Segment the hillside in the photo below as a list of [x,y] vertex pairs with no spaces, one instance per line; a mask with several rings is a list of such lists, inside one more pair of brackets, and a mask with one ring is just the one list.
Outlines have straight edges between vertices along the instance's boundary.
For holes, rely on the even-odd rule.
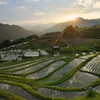
[[5,24],[0,23],[0,42],[2,42],[4,40],[8,39],[12,40],[17,39],[19,38],[28,36],[34,34],[34,32],[28,31],[19,26],[15,25],[11,25]]
[[67,22],[59,23],[52,27],[43,31],[43,33],[50,32],[63,31],[63,30],[67,25],[71,25],[75,26],[76,25],[80,27],[91,27],[97,24],[97,25],[100,24],[100,18],[98,19],[91,19],[91,20],[80,18],[82,17],[79,17],[75,19]]

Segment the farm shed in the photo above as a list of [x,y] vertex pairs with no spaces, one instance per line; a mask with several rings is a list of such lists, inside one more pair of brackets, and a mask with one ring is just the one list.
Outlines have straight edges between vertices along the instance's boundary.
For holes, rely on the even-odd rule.
[[54,51],[59,51],[60,50],[59,46],[53,46],[52,49]]

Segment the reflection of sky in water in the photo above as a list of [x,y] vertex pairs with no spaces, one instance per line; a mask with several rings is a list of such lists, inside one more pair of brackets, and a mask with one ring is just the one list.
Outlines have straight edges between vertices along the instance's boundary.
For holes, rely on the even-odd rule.
[[48,66],[35,73],[31,74],[26,76],[26,78],[34,79],[39,78],[41,78],[45,76],[57,68],[65,63],[65,61],[57,61]]
[[94,58],[90,61],[83,67],[80,69],[82,70],[91,72],[96,73],[100,74],[98,73],[100,73],[100,55],[98,55],[98,56]]
[[75,92],[77,91],[73,92],[63,91],[55,90],[47,88],[39,88],[37,91],[42,94],[48,96],[55,98],[55,97],[68,98],[72,98],[79,97],[85,95],[84,91],[80,92],[82,91],[78,92]]
[[4,90],[8,90],[10,86],[7,84],[5,84],[1,83],[0,85],[0,89]]
[[75,73],[73,77],[72,77],[68,80],[60,84],[59,84],[55,86],[62,87],[67,87],[76,88],[80,88],[85,86],[93,82],[93,81],[97,81],[95,80],[100,79],[96,76],[88,73],[80,72],[79,71]]
[[99,92],[100,92],[100,85],[99,85],[95,87],[96,91]]
[[[79,88],[87,85],[98,79],[98,77],[94,75],[91,74],[78,71],[78,72],[75,73],[69,80],[55,86],[62,87],[68,87],[75,88],[73,87]],[[82,96],[85,94],[83,90],[83,92],[72,92],[62,91],[54,90],[46,88],[39,88],[37,91],[42,94],[47,96],[56,97],[69,98],[73,98],[77,97]],[[3,90],[13,93],[22,97],[28,100],[39,100],[35,98],[27,92],[22,89],[19,87],[11,85],[0,83],[0,89]],[[72,70],[72,69],[78,65],[83,61],[85,61],[81,58],[82,59],[76,59],[78,58],[75,59],[69,63],[70,64],[66,66],[68,67],[64,67],[60,69],[49,77],[48,79],[51,80],[49,79],[54,80],[50,82],[54,82],[57,78],[58,79],[62,78],[65,74]],[[58,67],[65,63],[64,61],[56,61],[56,62],[37,72],[33,74],[27,75],[27,78],[33,78],[31,79],[40,78],[48,74]],[[83,67],[82,69],[89,71],[99,72],[97,71],[100,70],[100,67],[96,67],[100,65],[100,55],[94,58]],[[27,73],[29,72],[37,69],[44,66],[44,65],[49,63],[50,62],[54,60],[50,60],[45,62],[44,62],[40,64],[25,69],[17,72],[22,73]],[[98,86],[95,87],[95,88],[97,92],[100,92],[100,85]],[[28,65],[23,66],[26,67],[32,64],[28,64]],[[15,69],[17,69],[16,67]],[[69,71],[68,69],[69,67]],[[1,97],[0,99],[1,100]]]
[[60,79],[74,68],[80,64],[80,63],[84,61],[83,59],[76,58],[69,63],[60,69],[58,70],[50,76],[48,78],[38,81],[43,83],[45,84],[46,83],[51,83],[56,81]]
[[88,55],[82,56],[79,58],[87,59],[95,54],[91,54],[93,55]]
[[[0,89],[3,90],[10,92],[19,96],[26,99],[27,100],[39,100],[33,96],[26,91],[19,87],[12,85],[11,85],[0,83]],[[1,98],[0,100],[2,100]]]
[[19,74],[24,73],[28,73],[37,69],[44,66],[45,65],[53,61],[54,60],[48,60],[50,61],[46,61],[42,63],[35,65],[32,66],[28,68],[15,72],[13,73],[21,73]]

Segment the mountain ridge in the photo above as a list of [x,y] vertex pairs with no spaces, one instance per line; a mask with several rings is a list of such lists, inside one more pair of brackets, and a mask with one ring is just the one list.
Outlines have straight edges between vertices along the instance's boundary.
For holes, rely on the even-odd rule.
[[66,26],[71,25],[75,26],[76,25],[79,27],[91,27],[97,24],[100,24],[100,18],[96,19],[85,19],[81,17],[80,17],[76,18],[76,19],[65,22],[59,23],[50,28],[43,31],[42,32],[42,33],[53,32],[59,31],[63,31],[64,28],[66,28]]
[[12,25],[0,23],[0,43],[4,40],[9,39],[10,40],[14,40],[19,38],[26,37],[30,35],[34,34],[34,32],[25,30],[25,29],[17,25]]

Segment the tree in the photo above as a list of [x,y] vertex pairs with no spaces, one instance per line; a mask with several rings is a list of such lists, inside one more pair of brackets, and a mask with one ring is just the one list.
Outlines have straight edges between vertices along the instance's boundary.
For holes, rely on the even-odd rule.
[[76,29],[72,27],[74,26],[70,25],[66,27],[63,31],[63,37],[72,38],[74,38],[79,37],[79,33],[75,30]]
[[4,47],[10,46],[11,43],[10,40],[4,40],[1,45],[2,49]]
[[70,25],[66,27],[63,31],[64,33],[69,32],[76,32],[76,30],[72,27],[74,26]]
[[26,36],[26,40],[37,39],[38,37],[38,35],[34,34],[35,35],[31,35],[27,37]]
[[75,29],[78,29],[78,26],[76,24]]

